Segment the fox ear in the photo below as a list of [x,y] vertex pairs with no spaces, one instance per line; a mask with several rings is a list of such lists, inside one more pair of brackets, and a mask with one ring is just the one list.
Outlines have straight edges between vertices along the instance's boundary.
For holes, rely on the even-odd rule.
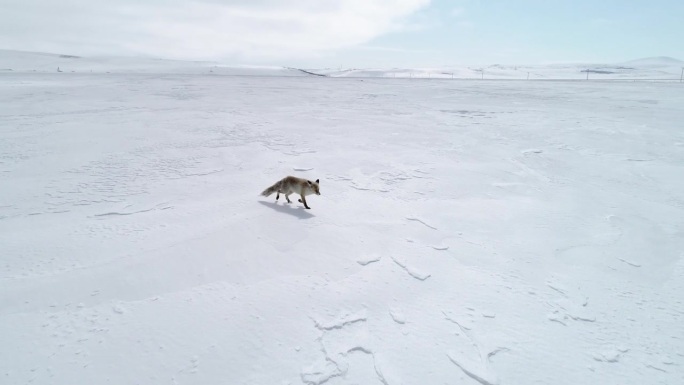
[[317,183],[319,183],[319,179],[317,179],[315,183],[319,184]]

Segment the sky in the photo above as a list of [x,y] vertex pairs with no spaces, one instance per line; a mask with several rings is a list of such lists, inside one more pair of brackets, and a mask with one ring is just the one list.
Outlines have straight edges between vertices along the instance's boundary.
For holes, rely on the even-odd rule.
[[465,64],[537,64],[578,62],[613,63],[646,57],[667,56],[684,60],[684,2],[680,0],[639,1],[635,0],[518,0],[208,0],[0,0],[0,49],[20,50],[89,56],[140,56],[173,59],[221,61],[225,63],[283,65],[309,67],[422,67]]

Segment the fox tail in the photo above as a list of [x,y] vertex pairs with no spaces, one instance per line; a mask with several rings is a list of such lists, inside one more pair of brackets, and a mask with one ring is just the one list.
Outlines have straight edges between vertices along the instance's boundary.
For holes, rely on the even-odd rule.
[[278,183],[277,183],[273,185],[264,190],[261,194],[263,196],[267,197],[274,193],[278,191]]

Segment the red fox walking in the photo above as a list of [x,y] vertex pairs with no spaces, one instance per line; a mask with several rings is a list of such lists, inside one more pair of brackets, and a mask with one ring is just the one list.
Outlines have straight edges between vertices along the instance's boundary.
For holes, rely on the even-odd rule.
[[276,191],[277,195],[275,200],[278,201],[280,194],[284,194],[288,204],[291,203],[289,196],[293,193],[297,193],[302,197],[298,201],[304,204],[306,209],[311,209],[307,204],[305,197],[312,194],[320,195],[319,182],[318,178],[315,182],[305,179],[292,176],[287,176],[262,192],[261,195],[267,197]]

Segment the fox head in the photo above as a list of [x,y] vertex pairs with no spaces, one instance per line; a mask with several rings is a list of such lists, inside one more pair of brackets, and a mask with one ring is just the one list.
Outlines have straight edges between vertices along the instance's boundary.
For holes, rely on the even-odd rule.
[[309,181],[311,180],[307,180],[309,187],[316,195],[321,195],[320,192],[319,183],[319,179],[318,179],[314,182]]

